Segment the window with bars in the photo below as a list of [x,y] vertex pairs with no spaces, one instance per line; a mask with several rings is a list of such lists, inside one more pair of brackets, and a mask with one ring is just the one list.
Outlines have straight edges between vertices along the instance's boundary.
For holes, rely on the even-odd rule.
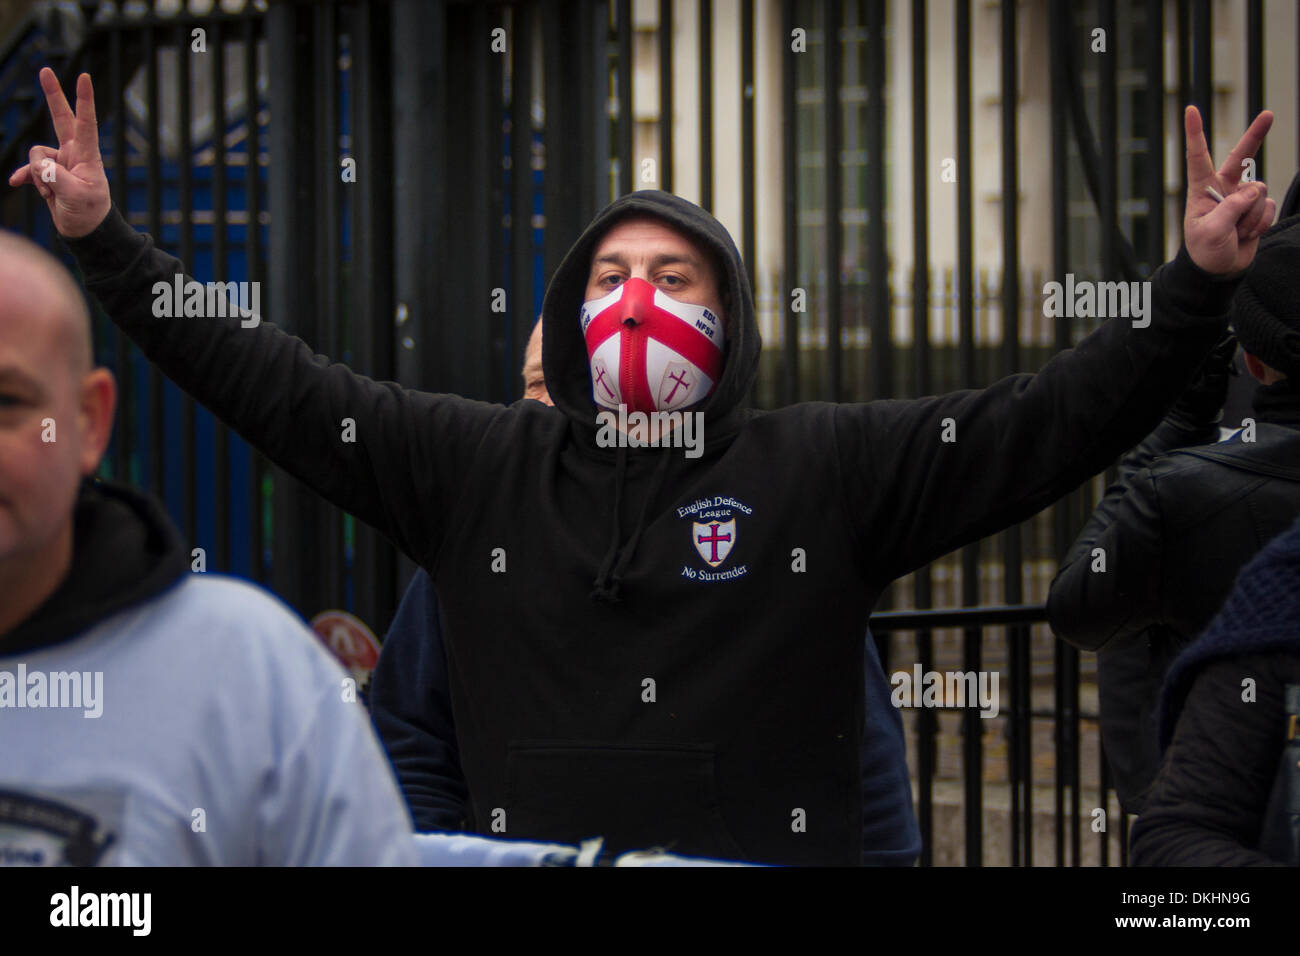
[[[796,58],[796,112],[794,124],[797,145],[798,233],[799,240],[797,284],[808,291],[807,311],[800,316],[800,351],[813,350],[805,359],[810,398],[824,379],[828,321],[825,290],[837,270],[841,280],[840,312],[847,339],[844,360],[846,400],[865,400],[867,384],[854,374],[864,364],[853,357],[867,348],[866,295],[868,276],[867,131],[868,90],[865,0],[843,4],[843,22],[827,27],[824,4],[802,0],[796,3],[796,21],[807,25],[807,53]],[[835,35],[840,59],[839,106],[839,149],[840,203],[832,214],[826,208],[827,181],[825,60],[828,37]],[[829,263],[827,238],[829,228],[839,228],[841,240],[839,262]],[[891,169],[886,158],[884,174],[888,184]]]
[[[1146,48],[1149,24],[1143,4],[1121,4],[1116,7],[1116,29],[1106,38],[1107,56],[1115,57],[1116,81],[1116,197],[1119,228],[1132,244],[1144,272],[1159,264],[1146,261],[1152,211],[1143,189],[1146,163],[1164,164],[1160,149],[1163,131],[1147,129],[1148,97],[1164,97],[1163,89],[1151,90],[1147,86],[1143,52]],[[1068,207],[1070,258],[1074,274],[1102,278],[1101,218],[1084,176],[1083,161],[1075,136],[1069,136]],[[1103,55],[1091,53],[1091,31],[1099,21],[1098,3],[1092,1],[1071,5],[1074,28],[1071,33],[1081,45],[1076,53],[1086,113],[1098,143],[1108,134],[1100,125],[1099,96]]]

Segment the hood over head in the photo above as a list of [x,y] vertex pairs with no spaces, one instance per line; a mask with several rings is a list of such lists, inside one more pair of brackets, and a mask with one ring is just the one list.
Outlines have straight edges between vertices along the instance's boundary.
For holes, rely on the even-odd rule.
[[[616,224],[631,217],[649,215],[690,237],[713,262],[727,333],[723,372],[708,397],[692,410],[704,413],[704,447],[725,441],[739,429],[744,398],[755,378],[761,346],[748,274],[732,237],[713,215],[681,197],[659,190],[640,190],[621,197],[602,210],[573,245],[553,275],[543,305],[543,368],[548,389],[556,407],[565,413],[580,442],[594,448],[598,424],[587,349],[580,319],[593,255],[601,239]],[[621,517],[628,464],[628,448],[621,446],[607,453],[614,459],[611,477],[612,520],[607,548],[594,581],[590,599],[603,604],[618,603],[623,575],[634,557],[649,517],[649,508],[668,478],[671,456],[660,449],[653,479],[643,496],[630,534],[625,537]]]
[[640,190],[619,198],[600,212],[570,249],[553,276],[545,296],[543,308],[543,363],[547,387],[556,405],[575,423],[595,434],[598,408],[593,397],[589,360],[580,322],[592,257],[603,236],[621,220],[647,214],[682,232],[705,251],[721,274],[716,276],[727,326],[725,362],[721,378],[707,398],[694,410],[704,412],[706,424],[716,422],[739,408],[756,375],[761,343],[748,275],[734,241],[718,220],[700,207],[676,195],[658,190]]

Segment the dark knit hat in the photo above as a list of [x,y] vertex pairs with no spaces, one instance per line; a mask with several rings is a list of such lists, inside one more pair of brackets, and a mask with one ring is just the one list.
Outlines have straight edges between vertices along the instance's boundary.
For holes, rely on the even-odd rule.
[[1242,348],[1292,380],[1300,380],[1300,214],[1280,221],[1262,237],[1253,263],[1243,278],[1232,302],[1231,319]]

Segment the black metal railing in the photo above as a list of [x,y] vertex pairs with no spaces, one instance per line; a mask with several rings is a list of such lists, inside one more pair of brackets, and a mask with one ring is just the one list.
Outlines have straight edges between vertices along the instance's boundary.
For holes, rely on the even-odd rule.
[[[1000,722],[1007,753],[1005,779],[985,780],[980,751],[970,740],[984,738],[977,709],[968,702],[911,710],[909,766],[917,795],[917,814],[923,845],[921,865],[934,865],[935,847],[937,715],[945,713],[961,717],[963,849],[965,863],[978,864],[986,860],[985,845],[1005,841],[1006,851],[997,853],[1000,862],[1016,865],[1080,863],[1083,859],[1083,833],[1095,834],[1096,861],[1107,866],[1113,854],[1125,864],[1128,856],[1127,824],[1110,785],[1099,737],[1097,713],[1079,708],[1075,684],[1062,680],[1063,657],[1056,657],[1051,676],[1054,696],[1053,707],[1033,706],[1033,665],[1030,627],[1047,623],[1045,606],[1020,604],[959,608],[897,610],[872,614],[869,626],[881,647],[887,673],[908,672],[917,664],[923,673],[943,670],[935,658],[935,630],[961,629],[964,642],[984,646],[987,628],[1007,627],[1005,660],[982,664],[1008,678],[1009,694],[1000,693],[999,705],[1009,697],[1009,716]],[[1050,814],[1055,853],[1035,852],[1035,791],[1032,745],[1035,726],[1049,725],[1055,744],[1053,761],[1058,777]],[[982,798],[974,806],[982,806],[985,789],[1007,789],[1008,809],[1005,832],[997,832],[981,813],[972,812],[971,792]],[[1097,778],[1085,786],[1081,764],[1083,739],[1089,738],[1097,748]],[[908,654],[899,644],[880,641],[882,635],[914,634],[914,651]],[[1105,821],[1118,820],[1118,827],[1096,828],[1096,808],[1105,808]],[[963,658],[960,669],[972,673],[970,658]],[[1092,799],[1086,806],[1081,799],[1085,791]],[[1045,640],[1054,640],[1044,627]]]
[[[1214,25],[1210,0],[1179,0],[1168,23],[1163,2],[1027,5],[917,4],[897,23],[877,0],[788,0],[717,7],[709,0],[659,0],[653,22],[635,23],[631,0],[474,3],[451,0],[250,2],[237,12],[159,13],[154,4],[85,4],[80,44],[46,43],[66,89],[81,68],[96,75],[106,168],[117,206],[204,279],[262,282],[266,317],[369,376],[499,402],[518,398],[521,354],[549,277],[584,226],[612,197],[644,184],[687,192],[705,208],[726,213],[760,298],[768,339],[752,401],[764,408],[810,399],[862,401],[982,386],[1071,346],[1088,327],[1040,315],[1020,195],[1026,184],[1022,145],[1031,138],[1050,154],[1048,270],[1119,278],[1148,270],[1170,254],[1165,213],[1181,199],[1164,179],[1165,155],[1182,156],[1181,142],[1166,142],[1165,39],[1177,58],[1177,104],[1196,103],[1207,121],[1244,127],[1245,116],[1214,115],[1214,89],[1235,82],[1210,62]],[[156,491],[209,565],[265,583],[306,616],[344,606],[382,633],[413,567],[385,541],[272,468],[172,386],[99,316],[97,354],[121,378],[123,399],[105,472]],[[879,634],[916,631],[915,663],[979,671],[1004,652],[1013,700],[1006,728],[1010,862],[1044,862],[1035,849],[1035,783],[1052,780],[1053,862],[1082,860],[1081,687],[1087,690],[1093,660],[1047,635],[1041,609],[1051,572],[1086,517],[1097,489],[1088,486],[1029,521],[914,572],[889,591],[871,625]],[[34,143],[52,141],[33,69],[42,58],[41,24],[29,21],[5,50],[0,161],[8,172]],[[976,252],[975,111],[995,88],[1000,151],[997,273]],[[983,861],[989,810],[984,727],[970,710],[959,715],[964,861]],[[1264,7],[1245,2],[1245,103],[1251,116],[1265,103]],[[933,859],[934,799],[944,754],[925,744],[912,755],[928,863]],[[0,222],[55,246],[47,215],[30,190],[0,192]],[[1046,45],[1045,123],[1027,129],[1021,48]],[[1004,52],[977,97],[973,35],[988,12]],[[938,32],[953,40],[952,88],[937,86],[933,73]],[[1117,56],[1087,56],[1089,30],[1099,24],[1114,40]],[[904,34],[911,71],[891,71],[888,31]],[[922,742],[942,734],[940,714],[919,710],[912,730]],[[1052,725],[1051,768],[1036,768],[1035,727]],[[905,129],[911,156],[900,170],[885,133]],[[934,152],[935,109],[952,135],[953,157]],[[1133,154],[1146,165],[1123,196],[1119,167]],[[953,198],[954,222],[936,223],[934,209]],[[1108,802],[1104,763],[1098,755],[1098,799]],[[642,150],[655,153],[654,176],[643,179]],[[791,307],[794,288],[807,291],[808,311]],[[905,218],[911,242],[896,242],[892,228]],[[1135,69],[1150,91],[1122,86]],[[491,309],[496,289],[507,292],[506,312]],[[1139,104],[1121,130],[1124,96]],[[938,175],[944,159],[954,161],[952,183]],[[1098,859],[1111,862],[1112,846],[1103,835]],[[901,663],[899,638],[882,645]],[[734,117],[735,141],[717,132]]]

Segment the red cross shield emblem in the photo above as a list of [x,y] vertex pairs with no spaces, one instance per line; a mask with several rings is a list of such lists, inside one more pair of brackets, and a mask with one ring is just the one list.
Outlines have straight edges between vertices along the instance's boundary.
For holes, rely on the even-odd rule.
[[618,385],[613,380],[613,376],[602,359],[598,358],[594,361],[592,373],[596,403],[608,406],[619,403]]
[[662,410],[671,410],[694,402],[699,380],[698,372],[687,362],[673,361],[668,363],[660,383],[658,398],[658,408]]
[[701,558],[712,567],[716,567],[725,561],[735,542],[736,536],[736,522],[733,518],[725,522],[712,521],[704,525],[695,521],[692,525],[692,541]]

